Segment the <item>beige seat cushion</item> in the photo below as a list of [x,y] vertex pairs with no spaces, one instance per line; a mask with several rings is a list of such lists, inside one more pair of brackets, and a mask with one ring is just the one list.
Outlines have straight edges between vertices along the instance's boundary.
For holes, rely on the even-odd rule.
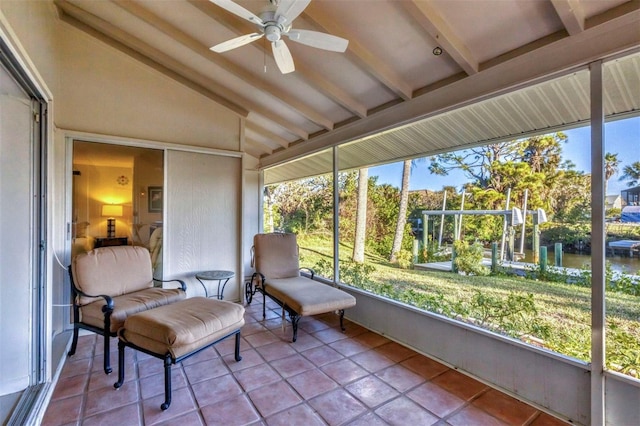
[[275,279],[295,277],[299,275],[299,259],[298,248],[296,240],[296,235],[291,233],[268,233],[254,235],[254,261],[256,270],[266,277]]
[[244,307],[238,304],[226,301],[209,299],[202,297],[193,297],[173,304],[152,309],[133,315],[126,319],[120,338],[137,346],[159,355],[169,353],[175,359],[207,345],[241,328],[244,324]]
[[276,279],[267,279],[265,283],[266,292],[282,302],[301,316],[320,314],[355,306],[356,300],[353,296],[337,288],[300,276],[295,277]]
[[[114,297],[153,287],[153,280],[150,253],[146,248],[135,246],[117,246],[100,248],[77,256],[72,260],[71,266],[74,281],[79,290],[90,295],[106,295]],[[80,297],[80,304],[88,304],[98,299],[85,297]]]
[[[115,334],[124,324],[124,322],[128,316],[150,309],[180,301],[185,299],[185,292],[180,289],[165,289],[152,287],[119,296],[113,297],[114,306],[114,310],[111,316],[111,321],[110,332]],[[98,300],[80,308],[81,321],[99,328],[104,328],[104,314],[101,309],[105,304],[104,299],[98,299]]]

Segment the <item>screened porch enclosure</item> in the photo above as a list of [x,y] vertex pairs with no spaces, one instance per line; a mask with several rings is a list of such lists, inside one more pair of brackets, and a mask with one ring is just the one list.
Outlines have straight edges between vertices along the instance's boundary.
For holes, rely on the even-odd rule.
[[[368,271],[366,264],[385,261],[370,243],[363,267],[358,268],[351,259],[353,253],[356,201],[346,201],[345,190],[355,194],[359,185],[358,176],[365,169],[398,161],[414,160],[460,150],[546,135],[591,125],[591,138],[581,149],[591,153],[592,165],[603,164],[608,142],[604,137],[604,124],[627,119],[636,124],[640,90],[639,55],[635,53],[592,65],[590,69],[571,70],[558,77],[440,114],[436,114],[410,124],[265,168],[264,181],[271,194],[288,190],[303,194],[308,205],[324,206],[315,212],[332,209],[337,221],[329,215],[314,228],[308,225],[309,212],[295,207],[292,200],[286,209],[279,209],[273,199],[264,201],[265,229],[311,234],[301,245],[301,257],[309,262],[303,266],[319,268],[326,279],[340,283],[359,300],[349,318],[356,322],[393,339],[549,410],[562,418],[583,424],[591,424],[594,413],[603,413],[608,424],[632,424],[639,414],[636,404],[619,404],[639,398],[640,386],[633,366],[628,370],[613,368],[600,371],[593,365],[605,365],[615,343],[603,340],[618,331],[609,327],[618,309],[617,294],[607,294],[609,310],[604,313],[605,283],[604,173],[596,169],[584,176],[589,194],[589,226],[596,237],[591,240],[592,261],[588,268],[593,286],[585,291],[584,317],[579,325],[586,335],[586,356],[565,355],[563,350],[540,348],[539,339],[514,339],[468,322],[449,318],[439,306],[435,309],[416,307],[415,298],[401,299],[386,284],[400,281],[413,282],[408,272],[399,270],[378,276],[377,292],[373,284],[361,285],[362,277],[379,273]],[[623,295],[621,302],[629,314],[631,327],[640,320],[635,313],[640,307],[637,297]],[[383,212],[371,207],[384,193],[384,187],[373,193],[377,185],[369,183],[368,212],[378,219]],[[320,195],[318,190],[300,191],[306,183],[315,189],[323,180],[328,191],[338,191],[337,195]],[[618,154],[630,163],[637,159],[638,152],[632,149]],[[374,219],[367,218],[367,227],[376,227]],[[638,126],[630,125],[631,132],[640,133]],[[392,239],[390,232],[378,240]],[[331,232],[333,224],[340,232]],[[600,411],[594,404],[603,403]],[[547,297],[542,292],[534,297]]]

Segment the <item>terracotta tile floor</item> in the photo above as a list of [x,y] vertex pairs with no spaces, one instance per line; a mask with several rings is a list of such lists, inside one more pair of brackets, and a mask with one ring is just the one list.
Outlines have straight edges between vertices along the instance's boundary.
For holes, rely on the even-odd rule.
[[[353,323],[346,321],[347,332],[339,333],[337,316],[332,314],[301,318],[298,342],[291,343],[291,326],[283,332],[278,306],[270,302],[266,321],[262,319],[262,297],[258,294],[247,308],[241,343],[242,361],[236,362],[233,356],[233,339],[228,339],[172,367],[173,394],[170,408],[164,412],[159,409],[164,397],[163,361],[127,348],[126,382],[116,391],[112,385],[117,379],[117,371],[107,376],[101,370],[102,343],[94,334],[81,336],[76,354],[67,360],[43,420],[43,425],[226,425],[384,425],[560,425],[564,423],[530,406]],[[114,338],[111,355],[113,367],[117,369],[117,345]]]

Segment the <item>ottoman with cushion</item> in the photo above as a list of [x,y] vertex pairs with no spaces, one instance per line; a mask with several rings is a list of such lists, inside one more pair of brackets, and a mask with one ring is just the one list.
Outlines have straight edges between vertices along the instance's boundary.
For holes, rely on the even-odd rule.
[[244,307],[238,304],[226,301],[209,299],[202,297],[194,297],[165,306],[148,310],[128,317],[119,332],[118,381],[113,385],[117,389],[123,385],[125,374],[124,362],[125,356],[125,347],[130,347],[164,360],[165,392],[165,401],[160,407],[165,411],[171,403],[171,365],[179,362],[199,352],[228,337],[235,335],[235,360],[240,362],[240,329],[244,324]]

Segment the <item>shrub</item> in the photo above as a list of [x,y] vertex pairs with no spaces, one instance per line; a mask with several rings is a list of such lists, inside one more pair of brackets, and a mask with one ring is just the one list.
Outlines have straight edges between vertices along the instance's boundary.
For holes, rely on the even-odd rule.
[[397,254],[396,258],[398,266],[402,269],[409,269],[411,266],[413,262],[413,255],[410,250],[405,250],[403,249]]
[[454,242],[455,255],[454,263],[458,271],[471,275],[480,275],[484,276],[489,274],[490,270],[482,264],[484,249],[480,243],[476,242],[471,245],[465,241],[458,241]]
[[521,294],[510,292],[506,298],[495,295],[486,294],[477,290],[476,291],[470,302],[470,306],[469,311],[472,316],[476,317],[480,324],[485,327],[489,326],[514,337],[519,337],[525,334],[531,333],[543,338],[547,337],[549,333],[549,326],[543,323],[539,316],[534,300],[534,295],[530,293],[526,294]]
[[[366,283],[370,281],[370,276],[375,270],[374,266],[366,263],[362,263],[351,261],[341,261],[339,268],[341,281],[353,286],[363,288]],[[317,274],[330,279],[333,279],[333,263],[327,259],[321,259],[314,265],[313,269]]]
[[577,247],[582,243],[590,242],[590,224],[570,224],[548,223],[541,226],[542,230],[540,238],[540,245],[551,245],[557,243],[561,243],[568,248]]

